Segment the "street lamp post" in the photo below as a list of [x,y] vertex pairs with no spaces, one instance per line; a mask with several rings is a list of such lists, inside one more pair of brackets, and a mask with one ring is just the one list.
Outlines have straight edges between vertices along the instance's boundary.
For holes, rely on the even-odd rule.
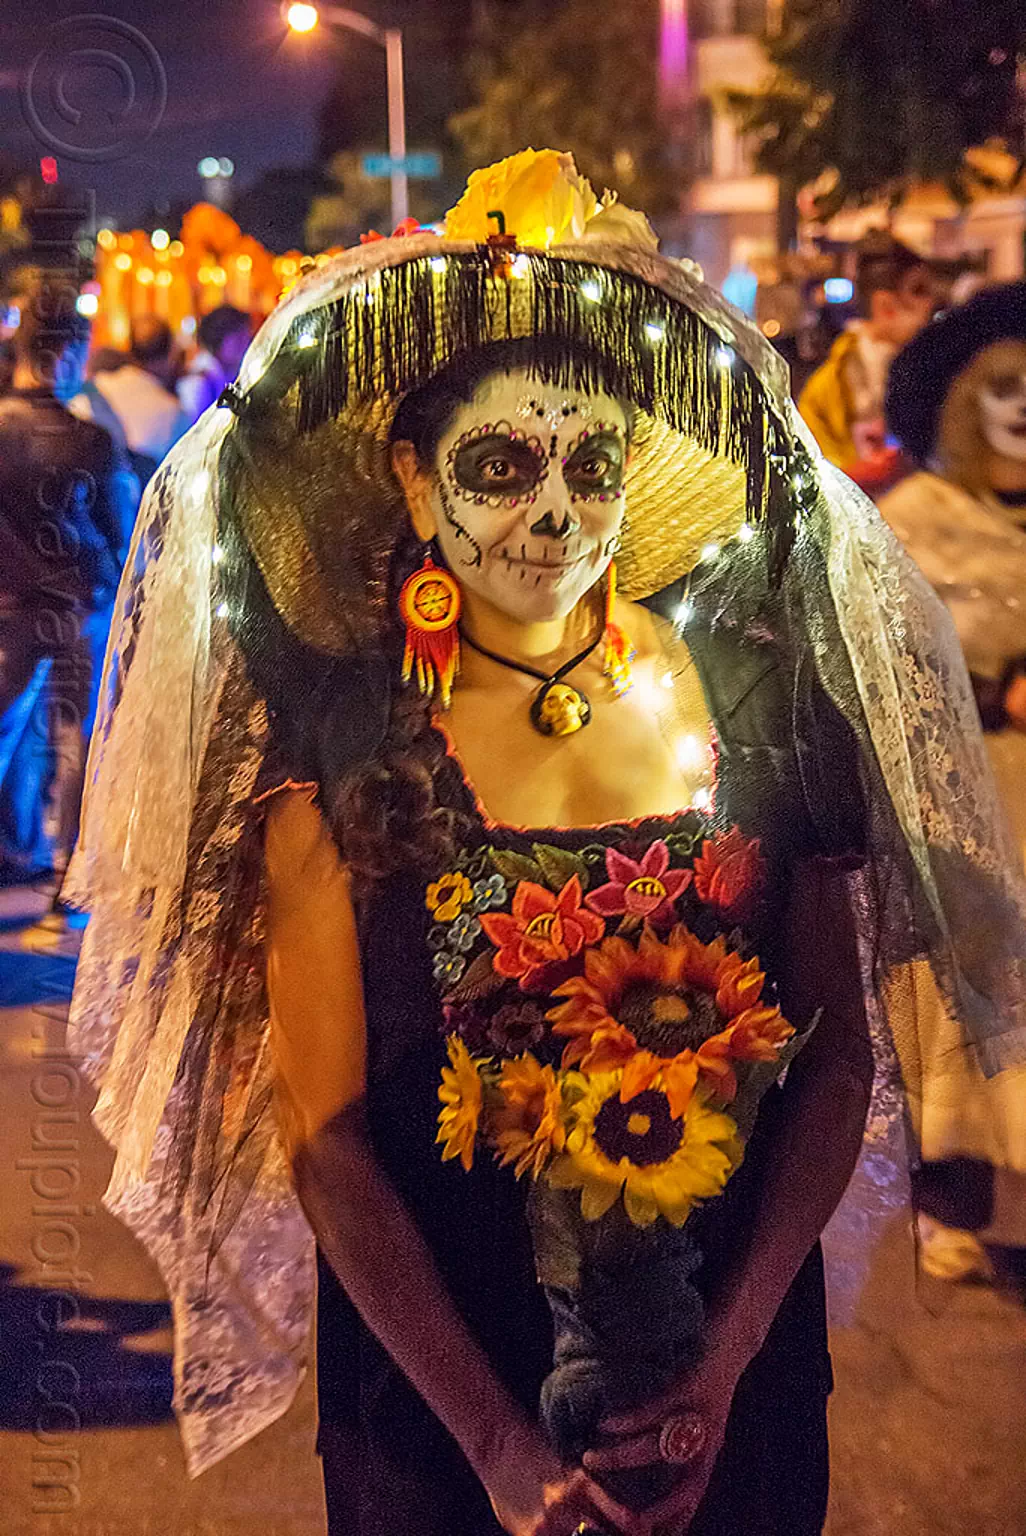
[[381,28],[369,18],[348,8],[333,5],[317,6],[306,4],[288,5],[286,17],[291,28],[298,32],[311,31],[321,19],[329,26],[354,32],[376,43],[386,51],[389,156],[392,163],[390,178],[392,227],[397,228],[408,216],[408,179],[406,170],[401,165],[406,155],[406,139],[403,40],[401,28]]

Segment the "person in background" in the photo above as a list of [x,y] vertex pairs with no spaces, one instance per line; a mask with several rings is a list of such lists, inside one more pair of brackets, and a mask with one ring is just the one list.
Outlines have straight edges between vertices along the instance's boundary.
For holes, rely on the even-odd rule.
[[[888,424],[909,457],[922,468],[880,500],[880,510],[953,615],[972,680],[992,766],[1019,857],[1026,863],[1026,282],[986,290],[924,331],[894,360],[886,400]],[[1014,1071],[995,1083],[956,1072],[944,1057],[942,1033],[936,1045],[936,1069],[925,1075],[926,1133],[917,1190],[923,1266],[930,1273],[952,1280],[989,1277],[992,1265],[978,1234],[1005,1246],[1026,1246],[1026,1073]]]
[[166,322],[155,316],[142,316],[133,323],[129,358],[115,371],[97,373],[94,382],[97,390],[121,424],[132,465],[142,484],[146,484],[170,448],[190,425],[189,419],[182,409],[174,392],[177,364],[172,333]]
[[196,421],[208,407],[216,402],[225,386],[235,378],[252,335],[252,323],[248,313],[228,305],[222,305],[205,315],[199,323],[198,338],[201,348],[177,384],[178,398],[191,423]]
[[[0,787],[6,835],[0,845],[0,875],[7,884],[40,873],[40,845],[48,851],[43,866],[63,870],[75,840],[85,764],[85,749],[95,710],[98,663],[138,498],[136,486],[107,432],[70,414],[56,391],[81,366],[88,340],[88,322],[42,284],[25,308],[15,340],[16,360],[12,388],[0,402]],[[34,730],[34,741],[26,741],[45,691],[50,707],[49,730]],[[49,827],[42,828],[44,791],[49,801]]]
[[826,457],[871,495],[881,494],[899,479],[904,470],[898,450],[887,441],[883,407],[888,372],[895,354],[927,324],[933,312],[935,296],[931,271],[922,257],[883,231],[872,231],[861,242],[856,259],[856,295],[861,317],[838,337],[824,363],[810,377],[799,397],[799,409]]
[[96,383],[97,376],[102,373],[114,373],[129,362],[128,355],[113,348],[100,348],[90,352],[84,367],[73,380],[74,389],[66,401],[69,410],[81,420],[91,421],[109,431],[113,441],[127,459],[129,452],[125,432],[120,419]]
[[13,341],[9,339],[0,340],[0,395],[5,394],[12,384],[15,366],[15,351]]

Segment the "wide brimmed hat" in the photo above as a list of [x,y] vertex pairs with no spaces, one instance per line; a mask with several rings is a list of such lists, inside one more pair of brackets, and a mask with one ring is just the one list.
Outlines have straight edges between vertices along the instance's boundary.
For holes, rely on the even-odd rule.
[[919,463],[925,463],[933,453],[938,436],[942,409],[952,383],[982,350],[999,341],[1013,339],[1026,341],[1026,283],[1014,283],[984,290],[962,307],[954,309],[929,325],[896,357],[889,375],[885,407],[888,425],[908,455]]
[[[571,388],[602,389],[634,407],[633,453],[626,484],[627,518],[618,562],[620,589],[630,598],[648,597],[694,566],[705,548],[734,536],[747,524],[790,525],[793,488],[782,472],[793,445],[773,402],[786,394],[786,373],[778,354],[705,282],[695,264],[661,258],[642,217],[609,202],[557,229],[545,219],[558,217],[523,195],[524,156],[516,156],[485,191],[470,189],[482,209],[463,204],[450,215],[445,234],[418,233],[362,245],[307,274],[258,337],[231,402],[239,420],[221,460],[241,527],[278,612],[301,640],[338,655],[371,642],[387,592],[388,561],[408,523],[402,496],[390,466],[389,436],[400,402],[450,364],[496,342],[517,342],[517,358],[539,378]],[[549,173],[548,199],[577,195],[582,184],[567,157],[526,151],[529,174]],[[515,220],[534,238],[560,237],[544,247],[521,244]]]

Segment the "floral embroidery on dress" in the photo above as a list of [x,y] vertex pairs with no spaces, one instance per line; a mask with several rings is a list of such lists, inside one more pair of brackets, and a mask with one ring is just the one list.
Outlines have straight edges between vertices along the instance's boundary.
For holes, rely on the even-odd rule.
[[456,918],[464,906],[468,905],[473,900],[473,889],[465,874],[458,872],[443,874],[439,879],[428,886],[425,900],[429,911],[433,913],[437,922],[449,922]]
[[500,976],[518,979],[523,990],[530,990],[547,964],[566,960],[581,953],[585,945],[597,941],[604,933],[605,926],[601,918],[582,907],[583,895],[579,875],[575,873],[557,894],[527,879],[517,884],[512,903],[512,914],[496,913],[481,917],[481,927],[498,950],[491,963]]
[[660,1216],[679,1225],[696,1204],[718,1192],[740,1160],[742,1143],[735,1115],[748,1089],[761,1093],[785,1063],[795,1032],[767,990],[767,976],[736,925],[759,910],[768,871],[759,843],[734,826],[714,829],[697,810],[676,818],[631,827],[612,825],[604,839],[577,850],[546,843],[468,848],[425,891],[433,972],[442,994],[450,1060],[443,1077],[439,1139],[445,1153],[467,1166],[480,1139],[517,1173],[580,1192],[581,1211],[588,1220],[599,1218],[621,1194],[630,1220],[645,1226]]
[[700,899],[710,905],[725,919],[735,922],[743,921],[750,916],[765,880],[766,867],[760,851],[760,839],[746,839],[738,827],[734,826],[704,843],[702,851],[694,863],[695,886]]
[[658,840],[648,848],[640,861],[630,859],[613,847],[607,848],[605,859],[609,882],[592,892],[587,898],[588,907],[604,916],[628,914],[655,924],[673,921],[675,899],[693,877],[691,870],[669,869],[670,855],[666,842]]

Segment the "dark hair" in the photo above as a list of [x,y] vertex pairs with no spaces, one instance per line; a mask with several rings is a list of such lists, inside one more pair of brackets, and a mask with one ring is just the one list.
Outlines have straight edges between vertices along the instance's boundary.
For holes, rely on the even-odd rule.
[[15,351],[35,365],[45,365],[60,357],[69,346],[88,343],[91,327],[88,319],[79,313],[75,307],[76,291],[71,285],[45,280],[36,285],[22,305],[21,317],[15,337]]
[[897,292],[911,271],[928,267],[926,259],[882,230],[872,230],[864,236],[857,249],[855,287],[860,312],[867,316],[873,294],[880,292]]
[[165,361],[170,356],[174,343],[173,334],[167,322],[154,315],[144,315],[133,321],[131,328],[131,358],[141,366]]
[[99,373],[116,371],[130,361],[128,354],[115,347],[108,346],[94,349],[91,354],[88,363],[88,375],[94,379]]
[[213,309],[200,320],[197,330],[198,339],[202,347],[216,356],[227,338],[237,332],[245,331],[248,335],[252,328],[250,317],[246,312],[226,304]]

